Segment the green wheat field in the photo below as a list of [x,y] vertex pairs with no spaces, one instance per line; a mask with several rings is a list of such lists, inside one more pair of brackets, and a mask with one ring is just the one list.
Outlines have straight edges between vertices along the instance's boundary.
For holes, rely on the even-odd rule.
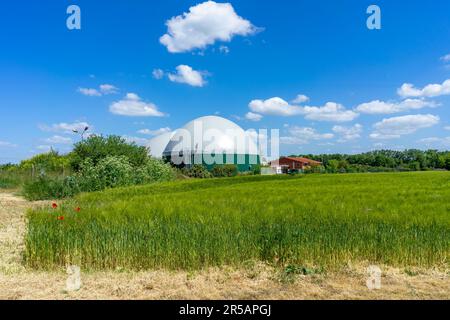
[[349,263],[365,262],[386,264],[394,266],[449,267],[450,239],[450,172],[419,172],[415,173],[396,173],[362,174],[250,177],[180,181],[119,189],[81,195],[61,203],[54,210],[50,204],[29,212],[24,259],[28,266],[39,269],[52,269],[71,264],[76,264],[88,269],[121,269],[140,270],[159,268],[176,269],[196,269],[226,265],[238,266],[249,261],[260,261],[277,265],[309,265],[327,269],[338,268]]

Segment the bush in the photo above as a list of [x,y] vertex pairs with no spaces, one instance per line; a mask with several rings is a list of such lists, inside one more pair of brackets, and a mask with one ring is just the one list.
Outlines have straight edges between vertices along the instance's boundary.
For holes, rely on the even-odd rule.
[[217,165],[212,169],[211,174],[215,177],[232,177],[237,175],[238,174],[238,170],[236,165],[228,164],[224,165]]
[[175,172],[173,168],[168,164],[161,161],[153,158],[149,158],[144,165],[136,169],[134,176],[135,184],[140,184],[156,182],[169,181],[175,179]]
[[26,182],[23,187],[22,192],[23,196],[27,199],[32,201],[54,199],[59,199],[74,195],[75,193],[71,186],[67,183],[66,179],[57,178],[53,178],[43,175],[35,180]]
[[95,164],[93,160],[89,158],[82,163],[80,167],[80,171],[76,173],[74,177],[77,180],[81,190],[86,192],[103,190],[109,188],[125,186],[134,184],[134,169],[126,156],[107,156]]
[[190,168],[183,168],[182,170],[183,174],[189,177],[194,178],[211,178],[212,176],[210,172],[202,165],[194,165]]
[[98,136],[91,136],[85,140],[76,143],[73,150],[70,154],[70,165],[75,171],[79,171],[82,165],[87,159],[91,159],[93,164],[96,165],[103,159],[109,156],[122,156],[126,157],[131,165],[135,167],[144,166],[148,158],[148,151],[145,147],[136,145],[135,143],[129,143],[122,137],[113,135],[108,137]]
[[61,172],[69,168],[69,160],[68,156],[59,155],[58,151],[51,150],[50,152],[39,154],[27,160],[22,161],[19,166],[19,169],[24,170],[28,170],[35,169],[37,174],[38,173]]
[[174,179],[174,171],[169,165],[154,159],[149,159],[144,166],[134,168],[125,156],[109,156],[99,161],[96,166],[91,159],[85,160],[80,166],[80,171],[75,174],[64,179],[58,177],[54,178],[45,175],[41,176],[36,180],[25,184],[23,191],[25,197],[30,200],[58,199],[73,196],[81,192],[88,192],[99,191],[112,188],[163,181],[168,181]]

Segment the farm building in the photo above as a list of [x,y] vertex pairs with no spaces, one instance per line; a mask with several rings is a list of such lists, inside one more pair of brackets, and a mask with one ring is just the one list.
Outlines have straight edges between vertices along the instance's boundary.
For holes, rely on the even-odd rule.
[[260,164],[261,158],[259,154],[257,144],[253,137],[239,126],[233,122],[224,118],[216,116],[206,116],[194,120],[174,132],[157,137],[150,142],[149,146],[153,156],[162,158],[180,167],[190,167],[196,164],[200,164],[205,166],[210,169],[217,165],[230,164],[236,165],[239,171],[243,172],[252,170],[256,166]]
[[270,162],[271,168],[278,174],[288,173],[294,171],[302,171],[310,167],[322,165],[322,163],[317,161],[306,158],[300,157],[281,157],[280,159]]

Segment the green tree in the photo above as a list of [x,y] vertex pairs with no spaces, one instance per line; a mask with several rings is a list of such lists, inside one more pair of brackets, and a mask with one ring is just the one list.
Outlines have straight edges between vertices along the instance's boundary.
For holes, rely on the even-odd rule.
[[113,135],[105,137],[93,135],[86,139],[75,144],[73,150],[70,154],[70,163],[73,169],[76,171],[80,170],[81,164],[88,159],[92,159],[92,164],[95,165],[103,159],[109,156],[126,157],[131,165],[135,167],[141,166],[145,164],[149,157],[147,147],[139,146],[134,143],[129,143],[122,137]]

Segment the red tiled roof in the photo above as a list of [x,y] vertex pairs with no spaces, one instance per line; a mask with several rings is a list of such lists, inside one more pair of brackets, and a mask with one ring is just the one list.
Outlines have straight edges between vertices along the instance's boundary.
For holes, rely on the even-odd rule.
[[285,158],[293,161],[300,162],[308,164],[322,164],[321,162],[313,160],[307,158],[299,157],[283,157]]
[[[318,161],[317,161],[306,158],[300,157],[283,157],[280,159],[287,159],[296,162],[300,162],[304,164],[311,164],[320,165],[323,163]],[[279,159],[271,162],[273,164],[275,164],[279,163]]]

